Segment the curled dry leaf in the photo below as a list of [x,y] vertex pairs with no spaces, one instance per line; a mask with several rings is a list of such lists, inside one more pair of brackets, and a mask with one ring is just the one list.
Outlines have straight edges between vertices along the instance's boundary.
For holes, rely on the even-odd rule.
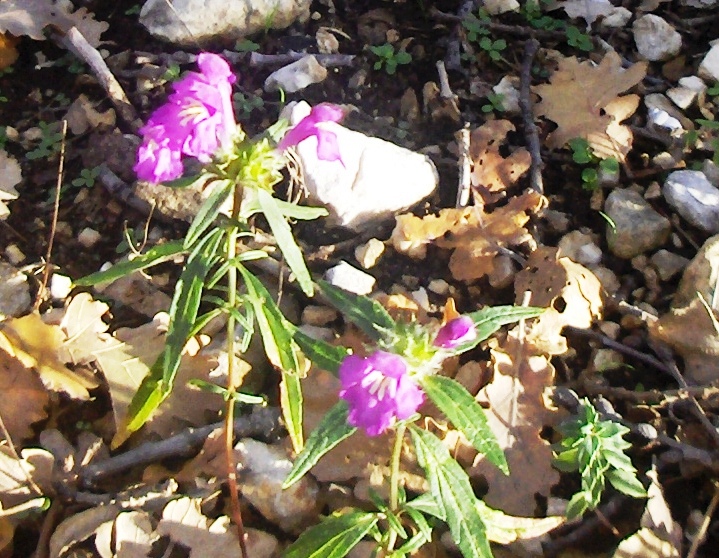
[[546,207],[547,199],[532,190],[520,196],[513,198],[505,205],[489,213],[477,206],[458,209],[450,208],[441,210],[438,216],[432,215],[422,218],[407,214],[397,216],[396,225],[390,239],[396,250],[415,258],[423,258],[426,254],[426,246],[434,240],[441,248],[454,250],[450,260],[450,270],[456,279],[467,281],[478,279],[491,273],[494,269],[495,259],[506,246],[515,246],[532,241],[532,237],[524,226],[532,215]]
[[16,36],[26,35],[35,40],[45,40],[44,30],[48,26],[53,26],[65,34],[73,27],[77,28],[92,46],[97,47],[100,43],[100,36],[109,28],[109,24],[94,20],[93,15],[84,8],[71,12],[66,8],[67,4],[56,3],[51,0],[3,0],[0,4],[0,32],[8,32]]
[[104,112],[100,112],[96,110],[92,103],[86,95],[80,94],[76,100],[72,103],[68,109],[65,117],[68,122],[68,126],[74,135],[79,135],[85,133],[88,129],[103,128],[101,129],[114,128],[116,121],[116,117],[114,109],[110,108]]
[[12,355],[16,358],[27,368],[34,369],[47,389],[64,392],[73,399],[87,400],[89,396],[88,390],[95,388],[98,384],[92,373],[79,369],[74,371],[69,369],[61,359],[60,355],[65,336],[61,328],[55,325],[45,324],[39,314],[34,313],[4,322],[0,336],[4,336],[6,341],[5,348],[12,347]]
[[563,146],[571,139],[581,137],[588,141],[595,155],[601,158],[616,157],[620,162],[624,160],[631,147],[633,137],[630,129],[619,123],[635,112],[640,98],[636,95],[618,95],[640,82],[646,74],[647,62],[639,62],[624,70],[619,55],[613,51],[606,54],[597,67],[590,61],[579,62],[575,57],[559,58],[558,68],[550,78],[550,83],[536,86],[533,90],[543,98],[536,106],[536,114],[554,121],[559,127],[547,137],[548,147],[557,149]]
[[[0,501],[3,509],[11,508],[22,504],[39,496],[53,494],[51,476],[54,460],[52,454],[44,449],[36,448],[23,449],[20,453],[20,461],[16,456],[7,446],[0,446]],[[39,494],[34,488],[29,479],[43,492]]]
[[525,148],[517,148],[506,158],[500,154],[500,146],[506,139],[508,133],[515,130],[514,125],[507,120],[492,120],[471,132],[470,155],[472,163],[472,169],[471,180],[472,184],[484,198],[485,203],[496,201],[496,197],[491,197],[487,194],[501,192],[516,182],[529,168],[531,164],[531,156]]
[[57,526],[50,539],[49,546],[49,558],[62,558],[74,546],[86,540],[95,534],[98,528],[108,521],[113,521],[121,511],[120,505],[112,504],[88,509],[71,515]]
[[9,209],[5,203],[17,199],[18,193],[15,186],[21,182],[22,178],[20,166],[16,159],[7,154],[5,150],[0,149],[0,220],[6,219],[10,213]]

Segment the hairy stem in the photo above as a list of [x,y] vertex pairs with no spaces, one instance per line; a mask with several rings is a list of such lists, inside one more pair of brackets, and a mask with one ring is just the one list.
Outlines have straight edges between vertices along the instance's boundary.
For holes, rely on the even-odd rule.
[[[235,394],[239,383],[238,370],[235,364],[235,336],[236,320],[233,313],[229,313],[227,323],[227,343],[226,348],[228,356],[227,385],[227,397],[225,417],[225,449],[228,485],[229,489],[232,517],[237,529],[242,558],[248,558],[244,527],[242,519],[239,498],[239,489],[237,483],[236,465],[233,452],[234,446],[233,426],[234,422]],[[237,287],[238,273],[235,264],[229,266],[228,273],[228,283],[227,302],[229,308],[234,309],[237,303]],[[226,253],[226,260],[232,262],[237,257],[237,249],[238,231],[237,226],[233,224],[228,234]],[[243,193],[242,185],[235,184],[233,196],[233,204],[231,218],[236,223],[239,217]]]

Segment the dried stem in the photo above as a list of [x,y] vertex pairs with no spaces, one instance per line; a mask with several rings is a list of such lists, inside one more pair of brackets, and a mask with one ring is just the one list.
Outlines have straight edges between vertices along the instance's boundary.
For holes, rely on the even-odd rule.
[[521,109],[526,139],[531,157],[530,182],[531,188],[540,194],[544,192],[542,173],[543,163],[541,156],[538,130],[534,121],[533,108],[530,89],[531,81],[531,67],[539,45],[537,40],[532,38],[526,42],[524,56],[522,62],[520,77],[520,87],[519,104]]

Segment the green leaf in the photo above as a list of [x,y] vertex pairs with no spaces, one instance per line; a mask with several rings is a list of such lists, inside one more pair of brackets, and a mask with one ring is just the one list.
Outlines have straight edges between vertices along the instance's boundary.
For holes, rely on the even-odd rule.
[[172,259],[177,255],[185,251],[182,241],[172,241],[152,247],[145,253],[130,260],[119,263],[104,271],[93,273],[77,280],[75,284],[79,286],[89,286],[114,280],[139,270],[145,269]]
[[338,515],[333,515],[326,518],[319,524],[305,531],[284,553],[284,558],[341,558],[347,555],[352,548],[376,525],[378,518],[376,514],[359,511]]
[[[330,214],[325,208],[319,207],[303,206],[275,198],[275,203],[284,217],[289,219],[306,220],[313,220]],[[257,195],[258,190],[253,189],[245,194],[240,215],[243,218],[247,219],[253,215],[262,211]]]
[[488,460],[500,469],[505,475],[509,475],[508,465],[503,451],[499,445],[488,423],[483,409],[475,399],[463,386],[453,379],[436,375],[428,375],[419,380],[425,392],[456,428],[463,432],[469,441],[477,451],[486,456]]
[[323,293],[330,303],[341,312],[344,316],[358,327],[373,340],[379,340],[388,331],[396,331],[397,325],[387,311],[377,302],[365,296],[354,294],[334,286],[321,279],[318,283]]
[[294,238],[290,227],[272,195],[263,189],[258,189],[257,194],[259,203],[288,266],[292,271],[304,293],[308,296],[313,296],[314,289],[310,273],[306,266],[302,253]]
[[141,384],[129,405],[127,423],[124,433],[125,437],[140,428],[148,419],[154,411],[171,392],[176,374],[179,367],[183,349],[196,320],[206,276],[214,262],[215,256],[224,236],[224,231],[215,228],[197,243],[188,257],[186,264],[177,283],[169,311],[170,318],[165,347],[147,376]]
[[453,539],[465,558],[492,558],[492,553],[486,534],[486,529],[479,512],[469,479],[465,471],[450,455],[447,449],[438,438],[429,432],[411,424],[410,429],[418,460],[424,470],[430,485],[432,495],[443,511]]
[[467,314],[473,319],[477,332],[477,337],[473,340],[463,344],[453,349],[453,354],[457,355],[467,351],[473,348],[496,332],[501,326],[516,322],[522,319],[527,319],[539,316],[544,312],[545,308],[516,306],[496,306],[494,307],[488,307],[478,311]]
[[174,188],[178,189],[185,188],[192,186],[197,183],[205,182],[211,179],[207,174],[200,174],[180,178],[162,183],[162,185],[167,187]]
[[636,498],[643,498],[647,497],[647,493],[644,487],[637,477],[635,472],[630,472],[623,470],[618,470],[611,470],[606,474],[607,478],[613,487],[619,491],[629,496]]
[[318,367],[336,375],[343,360],[349,353],[348,349],[342,346],[334,346],[321,340],[316,339],[297,329],[293,335],[295,341],[306,356]]
[[302,452],[297,456],[292,469],[283,483],[283,488],[287,488],[299,480],[318,462],[320,458],[345,439],[354,433],[358,429],[347,424],[348,406],[346,401],[341,400],[331,408],[314,431],[309,436]]
[[444,508],[440,506],[430,493],[424,493],[407,503],[406,507],[434,517],[443,521],[446,519]]
[[295,451],[300,452],[304,446],[303,435],[303,398],[300,377],[296,374],[294,374],[283,371],[280,386],[280,404],[286,428]]
[[186,235],[184,245],[188,249],[194,245],[202,235],[212,224],[219,213],[220,209],[231,193],[233,189],[233,185],[228,179],[215,184],[211,193],[201,206],[191,224]]

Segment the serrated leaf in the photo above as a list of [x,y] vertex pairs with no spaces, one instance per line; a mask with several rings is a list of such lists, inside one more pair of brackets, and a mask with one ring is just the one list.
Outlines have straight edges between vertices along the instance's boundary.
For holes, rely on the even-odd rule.
[[318,282],[323,293],[330,303],[336,308],[350,321],[358,327],[373,340],[379,340],[386,331],[394,331],[398,326],[381,304],[365,296],[354,294],[334,286],[322,280]]
[[336,375],[342,362],[347,355],[350,354],[347,348],[340,346],[334,346],[321,340],[315,339],[298,329],[293,333],[293,338],[305,355],[308,358],[318,367]]
[[477,333],[477,337],[473,340],[467,343],[460,345],[454,352],[458,354],[469,350],[488,338],[501,327],[508,324],[516,322],[522,319],[527,319],[539,316],[546,310],[544,308],[516,306],[496,306],[494,307],[488,307],[478,311],[467,314],[473,319]]
[[184,245],[182,241],[171,241],[153,247],[143,254],[136,257],[131,260],[119,263],[104,271],[97,272],[86,276],[75,281],[75,284],[79,286],[91,286],[99,283],[110,282],[134,272],[140,270],[159,264],[172,259],[179,254],[185,251]]
[[339,515],[333,515],[326,518],[319,524],[305,531],[284,553],[284,558],[341,558],[347,555],[352,548],[376,525],[378,518],[376,514],[358,511]]
[[292,469],[283,483],[283,488],[287,488],[304,476],[320,459],[324,455],[355,432],[357,428],[347,424],[348,406],[346,401],[342,400],[329,410],[315,430],[309,436],[302,452],[297,456]]
[[188,249],[194,245],[199,240],[202,235],[212,224],[218,215],[220,210],[232,191],[233,185],[230,181],[224,180],[217,183],[208,197],[203,203],[198,211],[189,228],[183,245]]
[[309,270],[307,268],[301,251],[295,240],[290,227],[277,204],[277,200],[268,192],[262,189],[257,189],[257,196],[260,206],[287,264],[294,274],[303,292],[310,297],[314,295],[314,288]]
[[453,379],[436,375],[427,375],[420,380],[426,394],[445,415],[455,427],[465,434],[468,440],[477,451],[484,455],[505,474],[509,474],[508,466],[503,452],[487,421],[484,411],[476,400],[463,386]]
[[476,498],[472,490],[468,476],[461,466],[451,458],[447,449],[436,436],[415,426],[409,426],[419,463],[423,468],[430,485],[432,496],[444,511],[445,521],[449,527],[453,539],[466,558],[491,558],[492,554],[486,534],[486,529],[476,505]]

